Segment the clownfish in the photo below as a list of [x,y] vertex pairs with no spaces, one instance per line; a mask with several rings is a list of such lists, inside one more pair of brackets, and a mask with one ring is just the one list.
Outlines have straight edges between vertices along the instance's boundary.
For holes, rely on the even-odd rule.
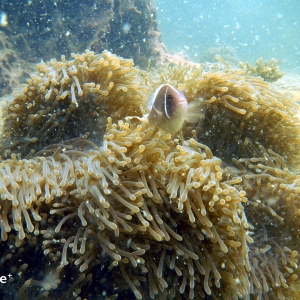
[[158,87],[151,97],[147,107],[151,110],[148,116],[147,115],[149,125],[153,125],[167,132],[172,133],[179,130],[182,126],[185,121],[192,123],[196,123],[203,117],[204,113],[204,107],[203,102],[199,99],[193,101],[189,104],[183,92],[178,90],[170,84],[163,84]]

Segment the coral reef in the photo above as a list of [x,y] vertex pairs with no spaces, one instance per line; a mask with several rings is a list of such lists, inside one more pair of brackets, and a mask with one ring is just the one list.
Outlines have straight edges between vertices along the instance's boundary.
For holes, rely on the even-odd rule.
[[41,59],[47,60],[54,57],[59,59],[61,55],[68,55],[72,52],[80,53],[87,49],[99,52],[108,49],[123,57],[134,59],[136,64],[142,67],[146,67],[149,58],[153,55],[152,59],[154,63],[160,52],[159,48],[165,49],[160,40],[160,34],[157,28],[156,15],[156,10],[151,0],[132,0],[121,1],[117,0],[73,1],[68,0],[62,1],[22,1],[18,0],[12,5],[10,1],[1,1],[0,9],[8,15],[8,26],[2,29],[9,39],[15,46],[15,50],[22,59],[37,62]]
[[279,68],[277,64],[277,61],[273,58],[269,61],[264,62],[262,58],[259,58],[256,62],[256,63],[255,67],[251,66],[249,62],[244,63],[240,62],[240,66],[245,73],[245,74],[253,76],[258,76],[262,77],[265,81],[272,82],[276,81],[284,75],[284,73],[279,71]]
[[[277,299],[297,299],[292,290],[298,285],[300,187],[299,166],[299,106],[290,99],[275,91],[261,78],[244,75],[243,71],[204,72],[200,67],[179,65],[145,72],[133,66],[133,62],[116,56],[106,51],[99,55],[89,51],[81,55],[74,55],[72,60],[51,61],[37,65],[39,72],[31,78],[26,86],[4,110],[3,138],[1,144],[0,183],[1,269],[14,275],[0,292],[7,299],[25,298],[95,299],[96,295],[106,299],[235,299],[246,297]],[[144,115],[150,95],[161,83],[169,83],[185,93],[188,103],[199,97],[206,107],[205,116],[195,125],[186,123],[180,132],[170,134],[149,125]],[[40,259],[37,265],[32,260],[33,254]]]

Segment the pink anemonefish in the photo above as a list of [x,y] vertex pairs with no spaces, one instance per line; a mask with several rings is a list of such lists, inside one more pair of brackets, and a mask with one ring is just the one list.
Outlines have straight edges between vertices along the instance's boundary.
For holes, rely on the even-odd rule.
[[183,92],[178,90],[170,84],[164,84],[159,86],[153,94],[149,102],[148,107],[151,110],[147,118],[150,125],[154,125],[163,130],[172,133],[179,130],[182,126],[183,122],[186,120],[187,122],[194,123],[198,122],[203,116],[204,112],[204,106],[201,100],[199,99],[193,101],[189,104]]

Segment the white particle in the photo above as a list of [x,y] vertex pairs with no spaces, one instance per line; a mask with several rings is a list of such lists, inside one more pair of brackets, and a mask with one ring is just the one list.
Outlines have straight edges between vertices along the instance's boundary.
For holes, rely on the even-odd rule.
[[4,12],[0,12],[0,26],[2,27],[6,27],[8,25],[8,21],[7,14]]
[[126,22],[126,23],[123,24],[123,29],[122,27],[124,34],[128,34],[129,31],[131,26],[130,25],[130,24]]

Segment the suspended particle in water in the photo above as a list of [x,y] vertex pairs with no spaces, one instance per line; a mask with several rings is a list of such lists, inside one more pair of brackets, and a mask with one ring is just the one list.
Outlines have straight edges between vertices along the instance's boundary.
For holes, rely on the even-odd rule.
[[131,26],[129,26],[131,25],[127,22],[123,24],[123,29],[122,27],[124,34],[128,34],[129,31]]
[[8,18],[6,13],[2,11],[0,13],[0,26],[2,27],[6,27],[8,24]]

